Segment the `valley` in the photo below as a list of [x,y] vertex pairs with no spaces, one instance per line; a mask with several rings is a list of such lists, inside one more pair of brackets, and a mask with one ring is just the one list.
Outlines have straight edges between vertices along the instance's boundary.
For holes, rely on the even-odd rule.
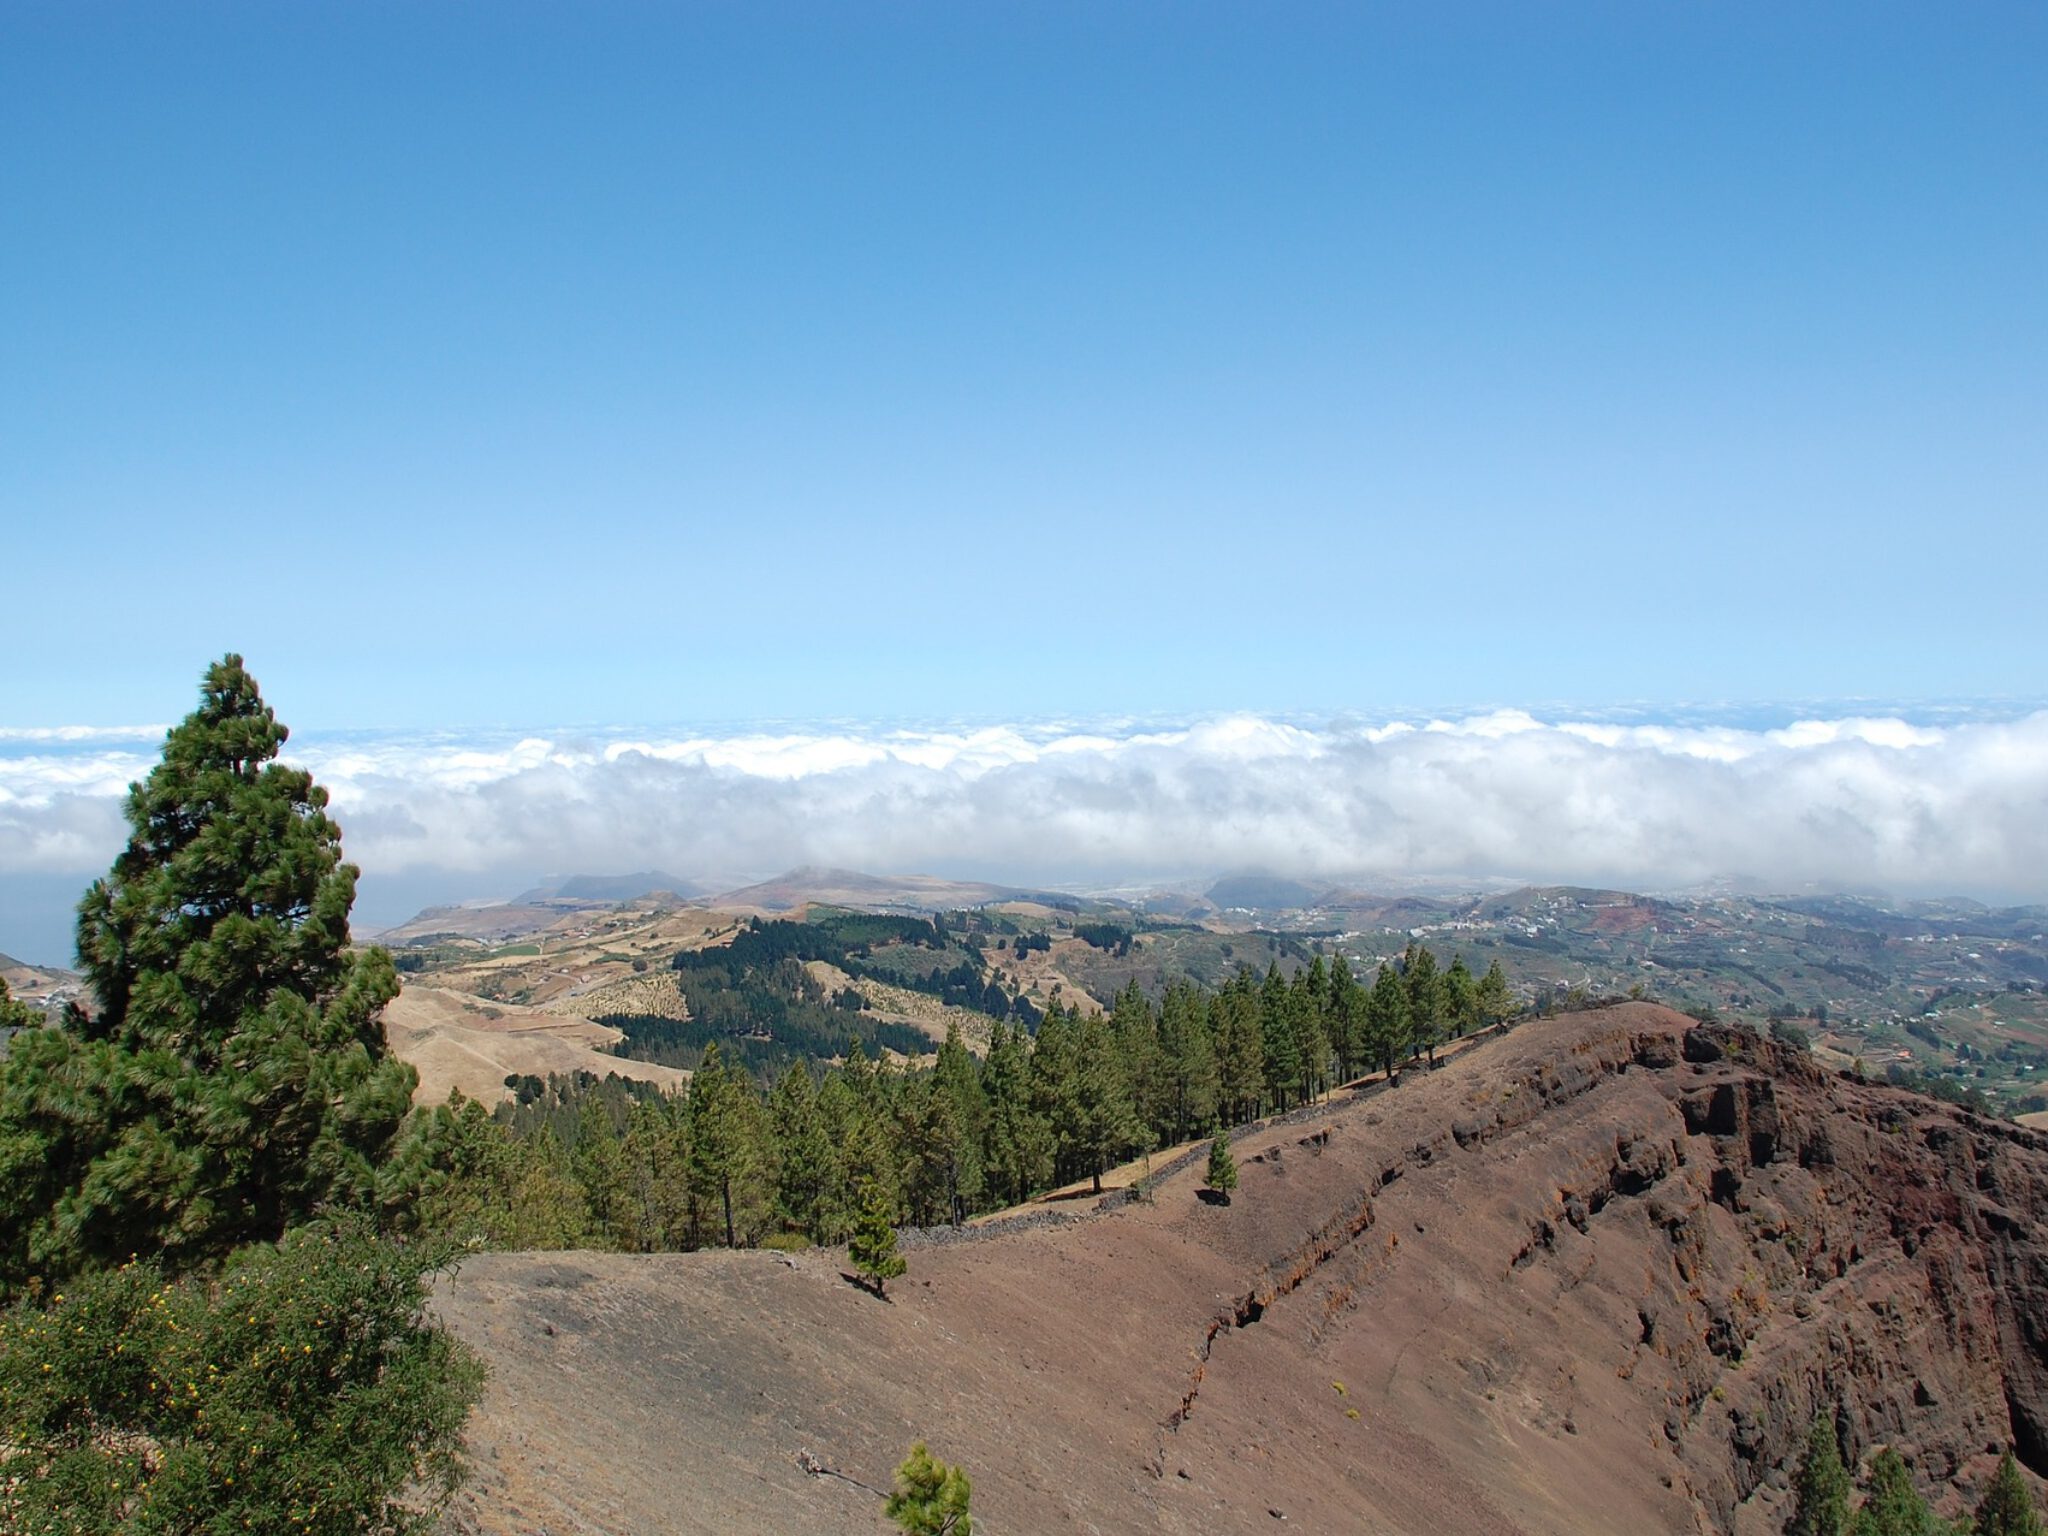
[[[935,1043],[956,1023],[970,1041],[986,1040],[988,1014],[901,984],[962,965],[1037,1011],[1056,999],[1104,1008],[1133,981],[1153,996],[1175,978],[1217,987],[1240,967],[1294,969],[1341,954],[1363,976],[1416,940],[1478,972],[1499,960],[1522,1006],[1537,1012],[1572,999],[1643,995],[1678,1009],[1795,1028],[1829,1065],[1908,1077],[2006,1116],[2048,1112],[2048,908],[1993,909],[1962,901],[1889,903],[1847,897],[1663,896],[1568,887],[1535,887],[1492,896],[1371,895],[1270,881],[1221,880],[1205,894],[1110,898],[802,869],[756,887],[689,900],[656,891],[615,903],[560,897],[426,913],[386,935],[407,980],[477,999],[472,1007],[518,1007],[593,1021],[638,1015],[684,1019],[687,1009],[664,975],[679,952],[723,945],[748,921],[821,921],[835,913],[954,914],[944,949],[888,952],[858,976],[812,961],[821,993],[858,992],[867,1023],[900,1026]],[[536,1061],[501,1043],[477,1046],[509,1072],[535,1071]],[[597,1048],[627,1058],[635,1053],[616,1039]],[[1301,903],[1258,907],[1236,904],[1253,898]],[[1016,944],[1043,935],[1045,950]],[[889,1048],[915,1051],[899,1034]]]

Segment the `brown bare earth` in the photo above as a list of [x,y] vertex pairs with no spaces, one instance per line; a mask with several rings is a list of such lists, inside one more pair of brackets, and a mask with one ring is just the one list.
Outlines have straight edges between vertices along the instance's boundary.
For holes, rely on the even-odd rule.
[[1052,1532],[1763,1532],[1783,1524],[1786,1475],[1816,1410],[1836,1410],[1856,1452],[1894,1442],[1951,1509],[2009,1438],[2037,1471],[2048,1450],[2048,1138],[1891,1089],[1834,1076],[1754,1036],[1634,1004],[1526,1025],[1431,1073],[1234,1143],[1244,1183],[1228,1207],[1198,1199],[1199,1161],[1162,1179],[1154,1200],[1098,1215],[1039,1215],[948,1246],[915,1246],[886,1303],[845,1282],[842,1254],[476,1255],[441,1291],[441,1315],[485,1353],[494,1374],[471,1431],[479,1475],[453,1520],[462,1532],[881,1532],[881,1490],[914,1437],[971,1471],[978,1529],[999,1536]]
[[610,1073],[675,1089],[688,1082],[689,1072],[611,1055],[604,1048],[623,1038],[617,1030],[579,1017],[485,999],[442,988],[412,984],[385,1008],[383,1017],[392,1052],[413,1065],[421,1077],[414,1101],[425,1105],[445,1102],[451,1087],[490,1106],[508,1095],[504,1080],[509,1075],[591,1072],[601,1077]]

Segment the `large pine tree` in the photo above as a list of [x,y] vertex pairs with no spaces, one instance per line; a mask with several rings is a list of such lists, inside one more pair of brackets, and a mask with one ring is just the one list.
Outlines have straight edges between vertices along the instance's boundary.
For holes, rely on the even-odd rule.
[[1285,1110],[1303,1074],[1299,1034],[1295,1026],[1293,1000],[1286,982],[1274,961],[1269,968],[1259,992],[1259,1016],[1265,1068],[1265,1089],[1276,1110]]
[[1435,1065],[1435,1050],[1442,1041],[1447,1010],[1446,985],[1432,952],[1425,945],[1411,944],[1403,956],[1403,979],[1408,1007],[1411,1052],[1427,1051],[1431,1067]]
[[1993,1479],[1976,1508],[1969,1529],[1973,1536],[2043,1536],[2044,1526],[2027,1485],[2011,1451],[2006,1450]]
[[1066,1106],[1067,1118],[1061,1129],[1067,1133],[1067,1143],[1078,1170],[1092,1178],[1094,1191],[1102,1191],[1102,1174],[1122,1157],[1149,1143],[1138,1118],[1108,1024],[1099,1016],[1091,1016],[1081,1027],[1071,1094]]
[[1368,996],[1366,1006],[1366,1030],[1369,1056],[1391,1077],[1402,1052],[1408,1048],[1411,1032],[1407,994],[1399,975],[1384,961],[1379,967],[1374,985]]
[[207,669],[198,708],[167,735],[161,761],[127,796],[128,843],[107,877],[94,883],[80,904],[76,948],[97,1003],[56,1027],[27,1030],[14,1041],[0,1084],[0,1283],[156,1254],[174,1268],[219,1254],[242,1241],[273,1238],[320,1207],[366,1207],[377,1200],[379,1172],[409,1107],[416,1074],[388,1051],[379,1012],[399,988],[383,950],[351,951],[347,926],[359,871],[341,860],[341,830],[326,813],[327,795],[305,771],[275,761],[288,736],[234,654]]
[[1796,1502],[1792,1520],[1787,1529],[1787,1536],[1847,1536],[1851,1528],[1850,1480],[1841,1458],[1835,1429],[1829,1415],[1817,1415],[1810,1426],[1807,1447],[1795,1480]]

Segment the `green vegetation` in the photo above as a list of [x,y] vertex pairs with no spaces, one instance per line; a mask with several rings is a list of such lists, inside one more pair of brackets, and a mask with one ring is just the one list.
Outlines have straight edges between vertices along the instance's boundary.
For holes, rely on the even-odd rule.
[[1120,924],[1102,922],[1098,923],[1076,923],[1073,928],[1074,937],[1097,949],[1108,951],[1120,958],[1129,954],[1134,941],[1134,935],[1130,928]]
[[1887,1447],[1873,1456],[1869,1476],[1869,1491],[1852,1527],[1855,1536],[1946,1536],[1947,1526],[1936,1519],[1914,1486],[1907,1465],[1897,1452]]
[[2043,1523],[2010,1450],[2006,1452],[1968,1524],[1952,1525],[1936,1516],[1915,1487],[1904,1459],[1893,1449],[1882,1448],[1872,1457],[1863,1504],[1852,1511],[1850,1477],[1843,1461],[1833,1421],[1825,1414],[1815,1417],[1795,1480],[1795,1508],[1786,1536],[1994,1536],[2042,1536]]
[[908,1536],[970,1536],[975,1526],[969,1511],[971,1484],[963,1469],[946,1465],[931,1454],[923,1441],[916,1442],[896,1473],[896,1491],[888,1497],[885,1512]]
[[441,1249],[387,1243],[357,1220],[239,1248],[217,1271],[172,1279],[153,1261],[84,1273],[41,1307],[24,1301],[0,1316],[0,1443],[27,1448],[0,1495],[0,1528],[26,1536],[127,1531],[427,1532],[435,1528],[429,1512],[457,1486],[459,1429],[480,1384],[479,1366],[452,1338],[421,1323],[427,1277],[440,1263]]
[[108,876],[92,885],[79,907],[78,952],[100,1007],[15,1037],[0,1088],[0,1287],[161,1253],[174,1267],[221,1255],[237,1243],[274,1238],[321,1207],[368,1207],[397,1192],[380,1187],[417,1076],[386,1051],[378,1011],[398,990],[384,951],[349,952],[347,921],[358,871],[340,860],[340,834],[308,774],[273,761],[287,736],[235,656],[208,669],[199,708],[168,734],[161,762],[128,795],[129,842]]
[[479,1370],[462,1346],[422,1321],[426,1281],[446,1251],[430,1241],[395,1245],[378,1228],[409,1221],[415,1195],[441,1177],[433,1117],[404,1128],[415,1074],[387,1052],[378,1013],[397,985],[383,951],[350,952],[347,922],[356,878],[310,777],[273,761],[287,736],[234,655],[208,669],[198,710],[168,734],[161,763],[129,795],[130,842],[80,904],[77,947],[99,1007],[21,1031],[0,1067],[0,1290],[13,1298],[0,1320],[1,1528],[24,1533],[292,1529],[339,1533],[425,1531],[458,1476],[458,1431],[479,1386]]
[[1206,1167],[1205,1182],[1207,1187],[1221,1195],[1226,1203],[1240,1181],[1237,1166],[1230,1149],[1228,1133],[1219,1125],[1211,1141]]
[[929,1040],[912,1026],[863,1018],[863,999],[849,987],[829,994],[805,966],[822,960],[848,974],[935,996],[944,1004],[1032,1025],[1038,1010],[987,975],[981,951],[953,941],[943,920],[829,912],[806,922],[752,919],[726,945],[681,951],[671,962],[691,1014],[688,1020],[633,1014],[614,1014],[602,1020],[626,1033],[626,1055],[692,1069],[714,1041],[750,1071],[774,1072],[794,1061],[830,1059],[851,1039],[867,1050],[919,1055],[928,1050]]
[[2010,1449],[2004,1453],[1992,1481],[1975,1509],[1970,1529],[1972,1536],[2043,1536],[2044,1524]]
[[[1072,1182],[1093,1184],[1120,1162],[1314,1099],[1376,1062],[1392,1066],[1426,1048],[1409,1030],[1411,978],[1444,977],[1418,945],[1366,990],[1340,958],[1325,971],[1319,958],[1287,979],[1271,964],[1263,978],[1244,967],[1217,993],[1173,982],[1155,1003],[1131,983],[1102,1015],[1053,1006],[1032,1032],[992,1019],[987,1055],[977,1062],[954,1029],[926,1068],[874,1060],[856,1036],[833,1063],[786,1055],[768,1086],[751,1075],[750,1037],[708,1039],[689,1093],[675,1096],[617,1079],[514,1079],[515,1099],[493,1112],[462,1102],[435,1111],[432,1137],[449,1148],[448,1168],[427,1193],[418,1220],[461,1240],[520,1247],[603,1246],[640,1251],[755,1245],[792,1238],[823,1245],[849,1241],[873,1192],[893,1223],[950,1224]],[[822,942],[801,924],[761,925],[759,963],[778,966]],[[1483,981],[1443,1000],[1442,1017],[1458,1033],[1483,1023]],[[917,922],[929,942],[951,942],[942,929]],[[897,938],[913,920],[880,919]]]
[[1796,1502],[1793,1518],[1787,1529],[1787,1536],[1848,1536],[1851,1527],[1850,1480],[1842,1461],[1833,1420],[1824,1414],[1815,1417],[1809,1431],[1807,1447],[1795,1481]]
[[862,1280],[879,1296],[886,1295],[886,1282],[905,1273],[908,1263],[897,1253],[897,1238],[891,1221],[892,1209],[889,1199],[878,1183],[871,1180],[863,1186],[855,1228],[849,1246],[849,1260]]

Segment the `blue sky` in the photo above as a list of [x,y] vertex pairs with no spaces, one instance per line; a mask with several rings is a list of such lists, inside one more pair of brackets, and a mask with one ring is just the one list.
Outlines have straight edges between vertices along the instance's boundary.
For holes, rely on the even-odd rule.
[[0,251],[0,950],[61,960],[77,890],[121,845],[120,797],[215,655],[242,651],[340,812],[371,925],[433,900],[513,893],[541,874],[642,868],[735,883],[804,861],[1097,885],[1252,869],[1341,881],[1577,879],[1668,890],[1719,879],[2036,901],[2048,895],[2048,619],[2039,596],[2048,538],[2048,10],[2037,4],[1165,5],[21,4],[0,7]]
[[9,558],[0,725],[170,719],[212,654],[241,649],[288,720],[322,729],[649,720],[1323,710],[2039,694],[2048,444],[2048,13],[2039,6],[549,6],[13,4],[0,14],[0,499]]

